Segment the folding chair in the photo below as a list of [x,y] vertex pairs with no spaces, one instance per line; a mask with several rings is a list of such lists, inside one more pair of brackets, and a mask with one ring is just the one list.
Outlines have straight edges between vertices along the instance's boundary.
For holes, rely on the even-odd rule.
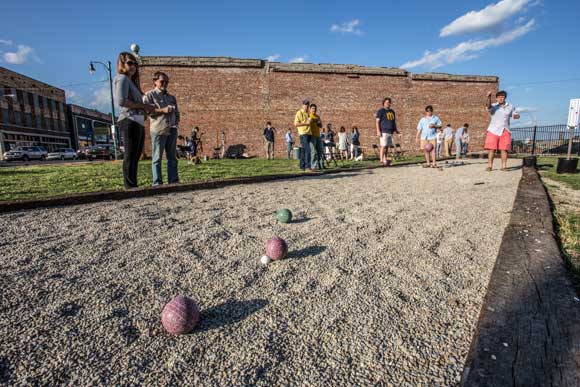
[[323,161],[324,162],[329,166],[330,162],[334,162],[336,168],[338,165],[336,157],[336,147],[334,143],[326,143],[328,144],[324,144]]

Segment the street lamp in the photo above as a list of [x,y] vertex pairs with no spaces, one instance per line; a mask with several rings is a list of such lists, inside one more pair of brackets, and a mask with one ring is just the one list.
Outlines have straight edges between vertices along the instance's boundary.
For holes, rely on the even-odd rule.
[[106,64],[102,62],[98,61],[91,61],[90,63],[89,72],[92,76],[96,72],[94,64],[100,64],[105,67],[108,72],[108,77],[110,89],[111,106],[112,120],[112,131],[114,146],[114,150],[115,160],[117,160],[117,135],[116,124],[114,103],[113,92],[112,78],[111,71],[111,62],[108,60]]

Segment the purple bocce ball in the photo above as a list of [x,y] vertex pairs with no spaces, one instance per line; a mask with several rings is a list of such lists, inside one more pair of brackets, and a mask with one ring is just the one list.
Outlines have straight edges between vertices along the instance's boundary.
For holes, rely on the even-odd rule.
[[266,244],[266,255],[273,260],[278,260],[286,258],[288,253],[288,247],[286,242],[281,238],[276,236],[269,239]]
[[165,305],[162,314],[162,323],[167,332],[173,335],[177,335],[189,333],[198,323],[200,319],[200,315],[199,308],[193,300],[185,296],[179,295]]

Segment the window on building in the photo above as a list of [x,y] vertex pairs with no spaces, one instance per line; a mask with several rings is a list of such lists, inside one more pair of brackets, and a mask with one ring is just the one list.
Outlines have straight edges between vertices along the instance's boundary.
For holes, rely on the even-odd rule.
[[31,113],[25,113],[25,126],[29,127],[33,127],[32,121],[32,117]]
[[17,100],[20,104],[24,104],[25,103],[24,99],[24,94],[22,90],[16,90]]
[[39,106],[39,99],[37,94],[33,94],[33,106],[36,108],[40,107]]
[[18,111],[14,111],[14,124],[18,126],[21,126],[22,124],[21,117],[21,113]]
[[34,101],[33,94],[31,93],[27,93],[27,103],[29,106],[34,107],[35,106]]
[[39,105],[40,109],[44,109],[44,98],[40,96],[36,96],[39,103]]
[[46,120],[44,116],[42,115],[39,116],[40,120],[39,119],[40,124],[39,128],[41,128],[42,129],[46,127]]
[[10,122],[10,117],[9,110],[7,109],[2,109],[1,116],[2,114],[2,123],[5,124],[9,124]]
[[3,98],[5,93],[4,92],[4,86],[0,85],[0,98]]

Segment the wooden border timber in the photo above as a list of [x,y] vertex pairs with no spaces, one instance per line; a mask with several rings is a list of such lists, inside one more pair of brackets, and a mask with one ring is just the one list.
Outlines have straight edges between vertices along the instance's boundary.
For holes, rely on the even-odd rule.
[[461,383],[463,387],[538,386],[580,386],[580,303],[563,261],[554,233],[552,213],[546,192],[536,171],[532,168],[524,168],[509,224],[505,231],[466,363]]

